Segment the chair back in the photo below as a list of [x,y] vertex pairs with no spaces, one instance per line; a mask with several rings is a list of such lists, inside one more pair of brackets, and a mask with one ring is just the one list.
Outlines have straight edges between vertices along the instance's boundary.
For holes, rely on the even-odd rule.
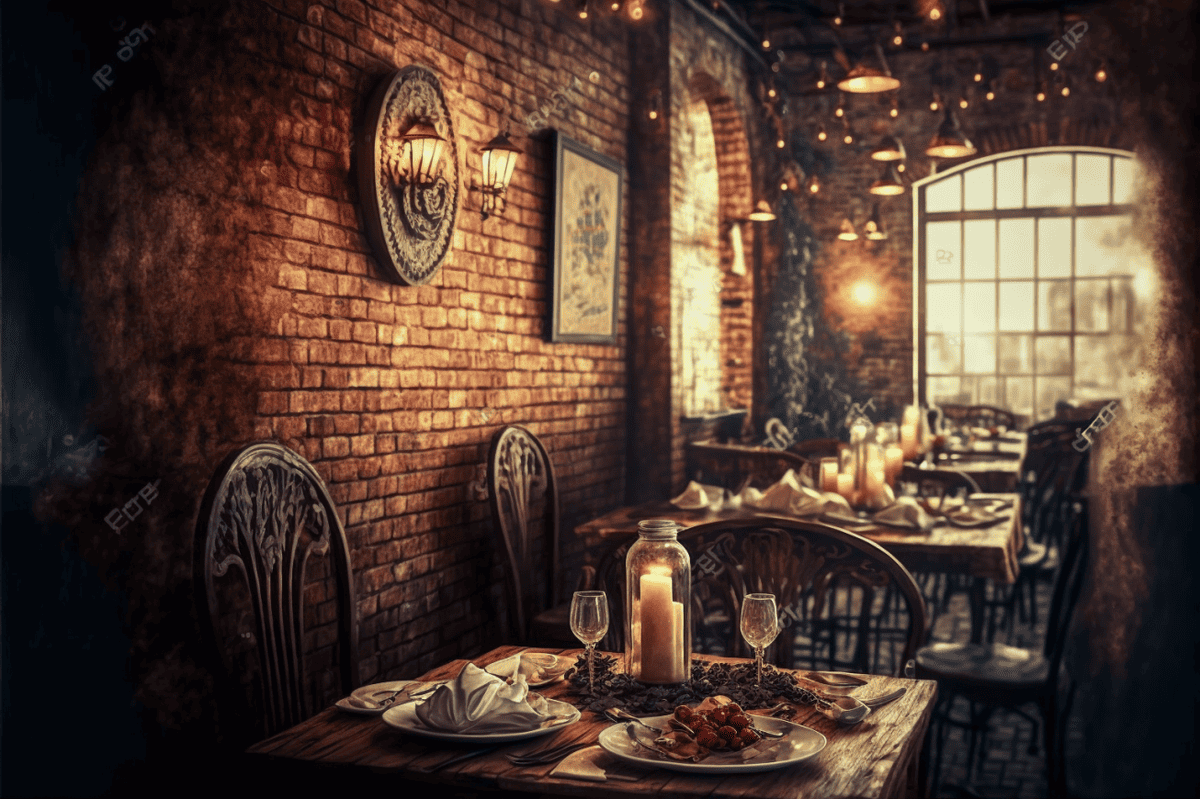
[[[257,725],[264,738],[294,725],[328,705],[330,691],[346,696],[357,684],[357,628],[351,565],[343,527],[323,482],[311,464],[290,449],[271,442],[257,442],[237,450],[223,460],[205,491],[197,521],[193,566],[198,616],[207,652],[211,655],[223,730],[235,736]],[[332,687],[327,679],[309,683],[309,670],[322,677],[333,674],[335,657],[340,684]]]
[[764,488],[778,481],[790,469],[813,478],[815,470],[810,461],[789,451],[745,444],[722,444],[714,442],[691,442],[686,445],[685,452],[687,473],[690,479],[736,491],[748,483]]
[[991,427],[1004,426],[1009,430],[1016,430],[1018,422],[1017,415],[1008,410],[988,405],[976,405],[942,404],[940,408],[944,419],[948,422],[960,426]]
[[[732,657],[748,655],[739,627],[741,600],[748,593],[761,592],[774,594],[784,629],[768,651],[768,658],[781,666],[899,674],[924,640],[926,627],[924,601],[910,573],[891,554],[872,541],[831,525],[803,520],[764,518],[718,521],[691,527],[678,536],[692,557],[693,649]],[[597,569],[600,587],[607,592],[610,603],[610,636],[605,642],[608,647],[624,648],[625,555],[631,542],[621,542],[606,553]],[[890,587],[900,598],[907,624],[893,629],[884,611]]]
[[788,447],[788,451],[811,461],[829,457],[838,457],[840,449],[849,446],[837,439],[829,438],[822,439],[812,439],[795,443]]
[[1051,679],[1055,679],[1062,661],[1071,620],[1078,602],[1087,568],[1089,553],[1089,517],[1086,496],[1076,495],[1069,498],[1061,504],[1062,524],[1065,534],[1063,553],[1055,580],[1043,649],[1043,653],[1049,663]]
[[1086,483],[1090,454],[1089,450],[1080,454],[1070,443],[1075,439],[1075,424],[1056,420],[1036,424],[1029,429],[1025,456],[1022,461],[1018,488],[1022,501],[1022,521],[1031,540],[1041,543],[1054,543],[1062,531],[1060,508],[1065,498],[1080,493]]
[[[487,480],[490,506],[494,525],[503,542],[508,561],[509,632],[515,641],[529,641],[531,621],[541,610],[558,603],[559,517],[557,486],[553,465],[544,447],[534,434],[522,426],[512,425],[499,430],[493,435],[488,458]],[[538,571],[538,557],[547,547],[550,551],[546,567]]]

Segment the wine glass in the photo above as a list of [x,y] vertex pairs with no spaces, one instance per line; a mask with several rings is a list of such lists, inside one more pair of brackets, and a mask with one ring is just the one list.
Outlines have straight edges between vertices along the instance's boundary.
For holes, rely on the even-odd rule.
[[595,644],[601,640],[607,632],[609,624],[609,617],[606,593],[602,591],[580,591],[574,593],[570,611],[570,624],[573,634],[585,645],[588,667],[589,693],[594,692],[594,673],[593,668]]
[[757,681],[761,685],[764,649],[772,643],[779,633],[779,625],[775,595],[766,593],[753,593],[745,596],[742,604],[740,620],[740,629],[744,639],[754,649],[757,669]]

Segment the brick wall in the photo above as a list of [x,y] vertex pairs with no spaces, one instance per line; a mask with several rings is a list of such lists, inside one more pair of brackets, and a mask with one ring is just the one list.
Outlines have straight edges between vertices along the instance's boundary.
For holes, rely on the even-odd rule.
[[[624,501],[627,418],[626,337],[628,212],[624,215],[619,268],[622,311],[617,345],[551,344],[547,337],[554,191],[550,127],[626,163],[629,109],[627,23],[602,13],[585,23],[558,7],[531,0],[468,3],[236,2],[162,21],[154,62],[161,86],[120,109],[99,145],[80,194],[82,235],[67,272],[85,296],[101,396],[90,414],[130,455],[129,471],[163,477],[162,497],[119,548],[136,553],[128,581],[146,626],[139,630],[141,699],[173,727],[203,714],[188,635],[192,525],[201,494],[221,456],[254,438],[280,441],[309,459],[326,481],[349,538],[360,614],[359,677],[364,681],[415,676],[436,663],[481,651],[498,641],[502,565],[486,502],[477,491],[491,435],[504,424],[524,424],[543,440],[557,469],[567,559],[581,560],[571,528]],[[430,284],[414,288],[386,282],[365,237],[352,145],[371,91],[394,69],[424,62],[439,75],[457,134],[464,196],[448,260]],[[464,188],[479,171],[478,147],[507,126],[522,150],[503,214],[480,221],[477,196]],[[561,89],[569,101],[531,131],[526,118]],[[170,621],[180,631],[173,643],[148,631]],[[105,532],[84,521],[78,535],[99,540]]]

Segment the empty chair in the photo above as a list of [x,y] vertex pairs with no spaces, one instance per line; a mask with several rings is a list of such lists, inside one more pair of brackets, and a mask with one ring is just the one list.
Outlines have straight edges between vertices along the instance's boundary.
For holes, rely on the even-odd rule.
[[751,445],[729,444],[720,444],[713,442],[689,442],[685,449],[686,465],[688,477],[706,484],[715,485],[735,491],[748,484],[765,487],[777,481],[789,470],[795,470],[798,475],[807,475],[810,480],[814,478],[815,470],[811,462],[789,451]]
[[828,438],[812,439],[794,443],[788,447],[788,451],[811,461],[829,457],[838,457],[839,451],[848,445],[836,439]]
[[[577,643],[569,627],[569,603],[559,602],[559,515],[556,480],[552,462],[539,440],[524,427],[513,425],[497,430],[492,439],[488,459],[487,482],[492,517],[497,532],[502,540],[508,563],[509,633],[513,640],[523,643],[568,646]],[[586,568],[581,582],[589,582],[590,568]],[[543,554],[544,567],[537,567],[539,551]]]
[[[348,694],[357,684],[357,631],[351,565],[344,531],[322,479],[303,457],[276,443],[259,441],[234,452],[221,463],[204,494],[197,522],[193,566],[199,624],[218,689],[217,702],[221,728],[227,740],[248,739],[253,728],[264,738],[298,723],[329,704],[330,698]],[[310,684],[309,675],[338,674],[338,685]]]
[[1033,720],[1021,710],[1023,704],[1036,703],[1041,717],[1044,749],[1047,760],[1048,780],[1052,795],[1065,794],[1063,729],[1075,688],[1071,681],[1064,705],[1059,702],[1060,667],[1068,628],[1079,595],[1086,567],[1088,548],[1086,499],[1069,497],[1060,506],[1066,532],[1064,550],[1056,576],[1050,611],[1042,646],[1036,649],[1017,648],[1003,644],[935,643],[919,650],[916,659],[918,677],[938,680],[940,697],[934,714],[938,744],[934,767],[935,781],[945,743],[945,725],[956,722],[949,715],[954,698],[961,695],[970,703],[969,727],[968,777],[973,769],[975,752],[986,753],[986,738],[989,719],[996,708],[1006,708]]
[[1003,426],[1010,430],[1017,429],[1018,420],[1016,415],[1008,410],[988,405],[973,405],[943,404],[939,406],[944,419],[947,423],[961,427],[965,426],[989,428]]
[[[751,592],[774,593],[781,618],[786,625],[768,652],[768,658],[782,666],[900,674],[925,638],[925,606],[909,572],[889,553],[874,542],[840,528],[818,522],[784,519],[748,519],[710,522],[681,531],[679,538],[691,555],[693,571],[693,648],[737,657],[749,654],[738,625],[742,597]],[[625,557],[627,542],[611,548],[597,567],[599,586],[609,594],[611,624],[606,646],[624,648]],[[882,626],[881,614],[889,587],[899,598],[908,623],[898,630]],[[716,645],[716,651],[704,648],[706,643]]]

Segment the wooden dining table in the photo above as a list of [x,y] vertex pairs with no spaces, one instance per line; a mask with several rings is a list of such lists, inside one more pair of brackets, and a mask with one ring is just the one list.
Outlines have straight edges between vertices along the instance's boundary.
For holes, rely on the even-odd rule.
[[984,492],[1015,492],[1019,481],[1021,465],[1025,452],[1027,440],[1027,434],[1016,432],[994,439],[986,439],[944,448],[938,455],[932,467],[936,469],[950,469],[968,474]]
[[[1008,586],[1016,582],[1020,569],[1018,558],[1025,541],[1021,518],[1020,497],[1016,494],[996,495],[1012,501],[1012,508],[1003,512],[1008,516],[993,524],[976,528],[962,528],[944,524],[926,532],[882,525],[844,527],[879,544],[912,572],[950,574],[973,578],[970,585],[971,641],[978,643],[983,639],[983,606],[987,581]],[[743,507],[713,511],[709,509],[683,510],[666,501],[649,501],[637,505],[622,507],[576,527],[575,533],[583,542],[589,557],[636,535],[639,521],[655,518],[671,519],[684,528],[715,521],[763,518],[795,518],[784,514]]]
[[[918,763],[936,696],[935,681],[870,675],[868,684],[853,693],[864,700],[904,686],[907,690],[900,699],[877,709],[858,725],[842,726],[803,704],[792,721],[815,730],[828,739],[824,749],[811,758],[781,769],[747,774],[692,774],[621,762],[613,771],[629,779],[594,782],[549,776],[555,765],[512,766],[505,755],[536,750],[553,741],[594,742],[611,721],[584,709],[580,720],[557,732],[536,739],[501,745],[487,752],[464,759],[462,755],[478,751],[481,747],[441,742],[402,732],[387,725],[379,716],[352,715],[332,707],[247,749],[248,756],[273,760],[273,767],[316,764],[376,777],[419,782],[447,789],[502,790],[537,794],[593,797],[638,796],[780,799],[805,797],[878,799],[918,795]],[[469,661],[482,667],[521,651],[554,653],[575,659],[581,651],[502,646]],[[580,699],[565,680],[537,689],[543,696],[579,705]],[[420,681],[453,679],[468,661],[455,660],[422,674]],[[717,662],[745,662],[737,659],[696,654],[695,658]]]

